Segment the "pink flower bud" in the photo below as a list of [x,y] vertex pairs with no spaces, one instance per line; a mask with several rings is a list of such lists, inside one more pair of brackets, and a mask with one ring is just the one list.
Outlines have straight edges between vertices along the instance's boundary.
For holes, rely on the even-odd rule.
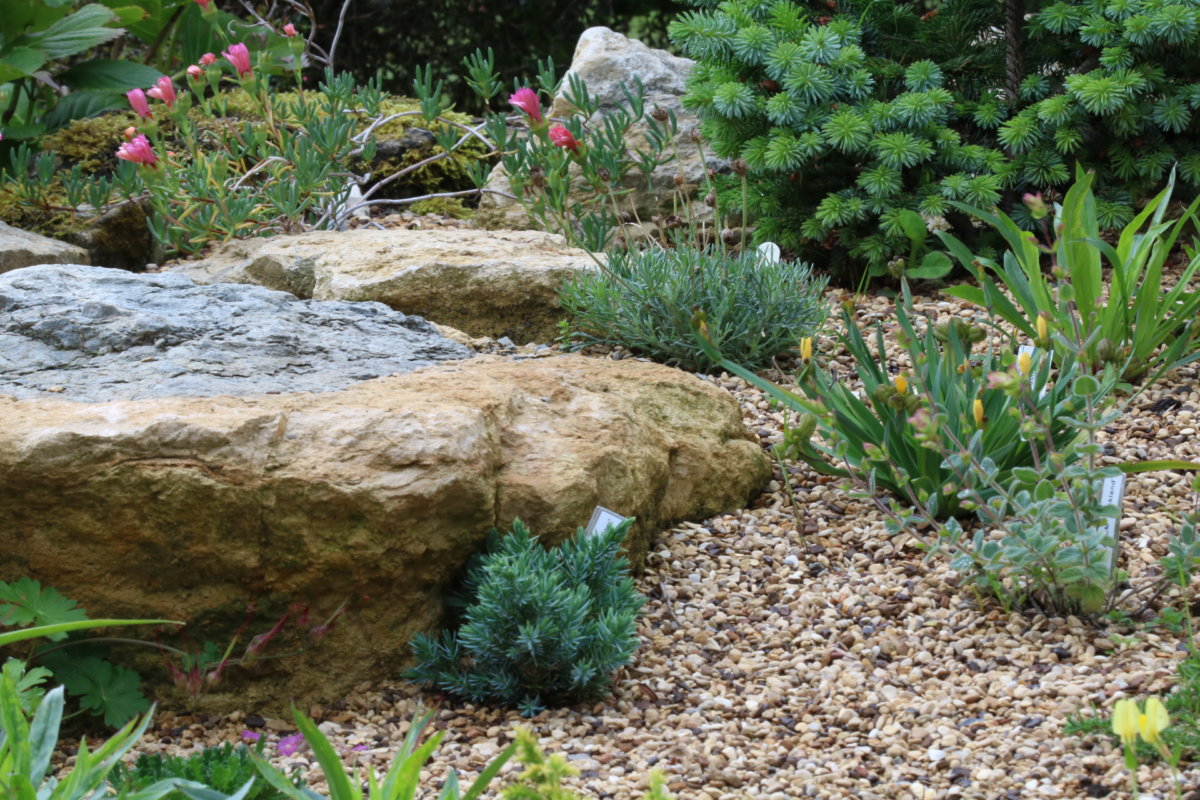
[[202,9],[202,10],[207,11],[212,0],[194,0]]
[[193,80],[199,80],[203,78],[204,74],[204,70],[198,65],[190,65],[187,69],[188,76]]
[[509,97],[509,103],[521,110],[529,116],[532,122],[539,123],[542,121],[542,114],[540,109],[540,105],[537,93],[528,87],[522,87]]
[[247,47],[244,43],[238,43],[232,45],[226,50],[222,54],[234,67],[239,77],[243,77],[252,72],[252,68],[249,51]]
[[209,66],[217,62],[217,57],[213,53],[209,52],[204,54],[200,57],[199,61],[202,66]]
[[169,109],[174,106],[177,96],[173,83],[169,77],[163,75],[156,83],[155,87],[151,88],[147,94],[150,97],[160,100],[166,104]]
[[551,128],[548,133],[551,141],[554,145],[568,150],[574,153],[578,153],[580,144],[574,137],[566,127],[558,125]]
[[157,159],[146,135],[139,134],[132,139],[119,147],[116,153],[117,158],[151,166],[156,164]]
[[283,26],[282,30],[282,34],[287,37],[291,38],[297,35],[296,29],[292,23],[288,23]]
[[141,119],[146,119],[152,116],[146,94],[142,89],[132,89],[125,94],[133,110]]
[[128,141],[132,141],[138,134],[137,128],[130,126],[123,130],[124,138]]

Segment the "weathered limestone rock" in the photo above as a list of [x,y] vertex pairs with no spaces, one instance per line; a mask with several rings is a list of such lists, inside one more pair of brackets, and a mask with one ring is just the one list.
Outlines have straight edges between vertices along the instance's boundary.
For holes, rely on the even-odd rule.
[[[267,628],[293,604],[307,605],[318,619],[351,598],[355,605],[313,652],[227,671],[224,681],[200,699],[200,707],[215,712],[262,709],[281,714],[289,702],[330,702],[360,682],[393,678],[408,659],[408,637],[438,624],[446,589],[491,528],[519,517],[552,543],[584,524],[597,503],[638,519],[628,547],[639,564],[655,531],[676,520],[704,518],[745,504],[769,477],[769,460],[744,429],[737,405],[727,393],[687,373],[650,363],[565,356],[512,362],[490,356],[354,384],[339,391],[84,403],[55,398],[0,401],[0,580],[30,575],[74,598],[94,616],[167,617],[191,622],[191,641],[227,642],[252,602],[259,611],[251,635]],[[296,643],[284,638],[271,651],[286,652]]]
[[229,242],[205,260],[172,264],[170,270],[187,276],[200,283],[254,283],[318,300],[379,301],[394,309],[457,328],[472,336],[508,337],[519,343],[552,340],[561,314],[556,292],[565,279],[597,267],[587,252],[567,245],[561,236],[532,231],[422,230],[384,230],[362,229],[343,232],[318,231],[296,235]]
[[[685,184],[693,194],[702,186],[708,168],[720,169],[725,164],[717,159],[705,164],[698,146],[690,137],[691,131],[700,125],[699,117],[682,108],[681,99],[686,90],[686,79],[695,62],[647,46],[604,27],[593,27],[582,33],[562,86],[569,86],[569,76],[576,75],[587,85],[589,95],[599,103],[600,109],[587,125],[595,130],[602,130],[601,117],[613,108],[627,106],[622,88],[633,91],[632,77],[636,76],[644,84],[647,114],[657,106],[675,113],[679,131],[674,142],[681,157],[658,167],[651,175],[651,187],[648,191],[645,178],[635,168],[626,177],[624,187],[632,193],[622,200],[622,205],[632,202],[641,220],[648,223],[655,214],[671,214],[675,174],[682,174]],[[523,229],[532,225],[520,204],[501,195],[484,193],[475,220],[482,226],[494,229]],[[632,127],[625,141],[630,150],[644,149],[647,126],[644,121]],[[511,194],[511,187],[502,169],[494,170],[486,187]],[[560,96],[555,98],[549,116],[565,117],[572,107]],[[694,207],[696,214],[711,216],[711,209],[698,201]]]
[[48,237],[26,231],[0,222],[0,273],[39,264],[72,263],[86,263],[89,258],[87,251],[80,247]]
[[289,294],[254,286],[227,284],[199,286],[184,276],[168,274],[134,274],[121,270],[75,265],[43,265],[0,274],[0,393],[23,398],[45,397],[46,391],[85,401],[159,397],[334,390],[366,379],[407,371],[441,361],[470,357],[472,351],[438,334],[429,322],[374,303],[301,301]]

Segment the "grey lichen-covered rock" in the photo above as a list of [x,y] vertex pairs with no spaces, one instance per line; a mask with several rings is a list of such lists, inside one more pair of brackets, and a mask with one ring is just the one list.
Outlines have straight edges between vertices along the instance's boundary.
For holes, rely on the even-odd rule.
[[[624,187],[631,192],[621,203],[634,205],[640,219],[648,223],[654,215],[672,214],[676,174],[682,175],[687,190],[695,197],[704,183],[708,168],[723,169],[727,166],[707,151],[708,164],[690,133],[700,125],[699,117],[682,107],[681,99],[686,90],[686,79],[695,62],[648,46],[604,27],[595,27],[585,30],[578,41],[571,65],[562,83],[567,88],[570,75],[576,75],[587,85],[589,95],[599,103],[599,111],[587,124],[594,130],[603,130],[602,116],[614,108],[627,106],[623,90],[634,90],[633,77],[638,78],[644,85],[647,113],[658,107],[674,112],[679,129],[674,145],[680,157],[658,167],[651,175],[649,190],[641,172],[635,169],[627,175]],[[533,225],[520,204],[500,194],[484,193],[475,220],[484,227],[522,229]],[[644,121],[632,127],[626,139],[629,150],[646,149]],[[495,169],[486,187],[511,195],[511,187],[502,169]],[[560,95],[553,100],[550,116],[565,117],[571,112],[571,105]],[[711,209],[697,201],[693,208],[698,217],[711,217]]]
[[[350,598],[354,604],[319,647],[294,658],[261,660],[249,668],[234,667],[196,705],[213,713],[264,709],[281,716],[289,703],[329,703],[364,681],[392,680],[409,659],[408,638],[438,625],[447,591],[493,525],[507,528],[518,516],[550,545],[585,523],[597,503],[637,520],[627,544],[632,563],[640,565],[655,532],[679,519],[702,519],[746,504],[770,477],[770,460],[744,426],[738,405],[727,392],[688,373],[651,363],[565,356],[514,361],[482,357],[365,382],[328,392],[80,403],[52,396],[29,400],[0,399],[0,580],[31,576],[78,601],[93,616],[186,619],[192,641],[229,642],[253,603],[259,611],[250,633],[261,632],[296,603],[320,620]],[[290,626],[265,656],[293,651],[305,638]],[[142,667],[161,668],[156,654]],[[114,344],[129,337],[111,332]]]
[[534,231],[360,229],[346,232],[315,231],[303,234],[229,242],[203,260],[170,264],[169,269],[201,283],[230,282],[253,283],[321,300],[377,301],[405,313],[415,314],[464,331],[471,336],[508,337],[518,343],[553,340],[561,314],[557,291],[565,280],[598,267],[586,251],[568,246],[561,236]]
[[17,228],[0,222],[0,273],[40,264],[87,263],[89,259],[88,251],[81,247]]
[[182,275],[142,274],[82,265],[42,265],[0,274],[0,393],[20,398],[44,397],[48,391],[83,401],[335,390],[367,379],[399,373],[446,360],[470,357],[472,351],[437,334],[428,321],[391,310],[382,304],[302,301],[289,294],[249,285],[221,284],[201,287]]

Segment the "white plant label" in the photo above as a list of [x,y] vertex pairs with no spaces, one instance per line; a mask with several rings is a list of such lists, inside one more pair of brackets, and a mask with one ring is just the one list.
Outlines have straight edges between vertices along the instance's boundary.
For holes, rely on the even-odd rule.
[[596,506],[589,522],[585,529],[585,533],[590,536],[597,535],[606,531],[610,528],[620,524],[627,519],[619,514],[601,506]]
[[779,263],[781,256],[781,251],[778,245],[772,242],[764,242],[758,246],[757,250],[758,254],[758,263],[763,264],[770,264]]

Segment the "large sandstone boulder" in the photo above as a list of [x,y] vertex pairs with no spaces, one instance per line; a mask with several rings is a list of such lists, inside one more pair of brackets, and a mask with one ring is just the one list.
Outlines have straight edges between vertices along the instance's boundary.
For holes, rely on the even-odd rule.
[[561,314],[557,293],[564,280],[596,268],[596,263],[585,251],[568,246],[561,236],[533,231],[514,231],[363,229],[344,232],[319,231],[295,235],[229,242],[204,260],[174,263],[169,269],[201,283],[229,282],[257,284],[320,300],[378,301],[405,313],[416,314],[476,336],[508,337],[519,343],[553,340]]
[[[571,65],[561,84],[569,87],[569,76],[576,75],[587,85],[589,95],[599,103],[599,110],[587,123],[592,130],[603,130],[602,117],[614,108],[627,106],[623,90],[634,90],[632,78],[637,77],[644,85],[647,114],[656,107],[674,112],[679,127],[674,143],[680,157],[661,165],[651,173],[649,190],[643,174],[635,169],[628,173],[623,187],[631,193],[622,199],[623,206],[632,203],[642,221],[648,223],[654,215],[670,215],[674,210],[675,175],[681,174],[688,190],[694,197],[702,186],[709,168],[722,169],[725,163],[714,159],[709,150],[710,163],[706,163],[699,147],[691,138],[691,132],[700,126],[699,117],[682,107],[681,99],[686,90],[686,79],[695,62],[648,46],[604,27],[595,27],[585,30],[578,41]],[[484,227],[495,229],[520,229],[530,227],[532,222],[519,203],[501,194],[484,193],[475,220]],[[645,148],[647,124],[645,120],[631,127],[625,144],[632,151]],[[495,169],[486,188],[512,195],[511,187],[503,169]],[[557,96],[550,109],[550,117],[566,117],[571,111],[571,105],[561,96]],[[696,202],[694,211],[701,216],[711,216],[711,210],[701,202]]]
[[[29,387],[45,381],[0,367],[0,580],[30,575],[74,598],[93,615],[186,619],[191,642],[213,641],[223,648],[253,604],[257,613],[246,635],[262,632],[292,606],[306,606],[318,621],[348,600],[352,605],[316,650],[231,670],[198,704],[212,711],[266,709],[281,714],[290,701],[334,701],[360,682],[394,678],[408,660],[407,640],[415,631],[433,629],[442,617],[442,599],[490,528],[521,518],[548,541],[558,541],[586,522],[597,503],[638,520],[626,546],[639,565],[655,531],[677,520],[703,518],[744,505],[768,479],[769,461],[744,429],[737,405],[727,393],[687,373],[650,363],[565,356],[518,361],[476,358],[350,384],[338,377],[322,392],[274,390],[233,397],[229,380],[215,379],[216,391],[204,391],[200,369],[187,397],[163,397],[109,381],[105,402],[95,402],[91,382],[58,369],[61,392],[35,394]],[[95,351],[94,341],[65,334],[71,326],[51,324],[45,342]],[[13,274],[0,278],[0,302],[20,317],[19,288]],[[95,300],[45,313],[46,321],[73,315],[96,320]],[[305,639],[290,625],[266,654],[288,652]],[[223,301],[198,295],[196,303],[236,305],[234,290],[257,297],[258,287],[226,286]],[[214,341],[208,360],[237,364],[251,347],[223,353]],[[159,354],[181,345],[129,344]],[[164,278],[116,273],[132,281]],[[320,363],[297,368],[319,375]],[[162,668],[156,656],[140,666]]]
[[88,253],[84,248],[14,227],[0,221],[0,273],[39,264],[72,263],[86,263],[89,259]]

